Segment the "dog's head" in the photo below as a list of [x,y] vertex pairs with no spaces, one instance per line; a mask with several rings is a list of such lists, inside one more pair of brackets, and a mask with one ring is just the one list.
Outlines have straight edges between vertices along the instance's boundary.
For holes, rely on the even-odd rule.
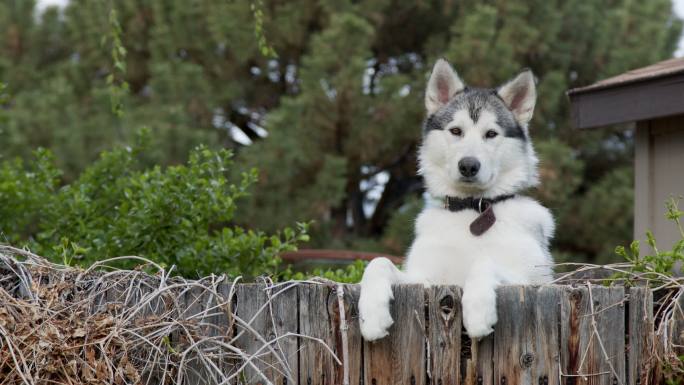
[[524,71],[512,80],[494,89],[471,88],[466,86],[447,62],[441,59],[435,64],[427,86],[425,100],[427,115],[423,130],[423,142],[420,149],[420,173],[424,176],[428,191],[435,196],[493,196],[512,193],[538,184],[537,165],[538,161],[528,135],[528,124],[532,116],[536,98],[535,82],[531,70]]

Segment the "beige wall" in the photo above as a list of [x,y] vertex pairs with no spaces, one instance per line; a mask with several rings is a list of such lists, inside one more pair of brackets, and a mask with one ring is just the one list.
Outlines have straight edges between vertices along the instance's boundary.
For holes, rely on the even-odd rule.
[[[658,243],[659,249],[669,248],[681,237],[675,224],[665,218],[665,201],[671,197],[684,196],[684,115],[676,116],[641,122],[637,123],[635,154],[635,212],[634,235],[635,239],[645,240],[645,230],[652,230]],[[684,209],[684,199],[680,203],[680,209]]]

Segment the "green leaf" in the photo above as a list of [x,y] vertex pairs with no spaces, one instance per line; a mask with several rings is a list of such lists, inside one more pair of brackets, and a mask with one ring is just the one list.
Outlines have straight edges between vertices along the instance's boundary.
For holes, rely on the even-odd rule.
[[655,239],[652,232],[651,231],[647,231],[646,233],[647,239],[647,243],[654,249],[656,249],[657,248]]

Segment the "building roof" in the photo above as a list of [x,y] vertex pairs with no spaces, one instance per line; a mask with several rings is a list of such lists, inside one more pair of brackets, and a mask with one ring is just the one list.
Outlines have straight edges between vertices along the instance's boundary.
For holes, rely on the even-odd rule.
[[660,77],[671,75],[679,73],[684,73],[684,57],[680,58],[675,58],[656,63],[645,67],[634,69],[618,75],[602,80],[590,85],[572,89],[568,91],[568,95],[586,92],[599,89],[614,87],[636,82],[650,80]]
[[684,114],[684,58],[677,58],[667,60],[644,67],[628,71],[622,74],[602,80],[590,85],[569,90],[568,94],[571,104],[571,114],[573,123],[576,128],[587,128],[622,123],[649,120],[669,116]]

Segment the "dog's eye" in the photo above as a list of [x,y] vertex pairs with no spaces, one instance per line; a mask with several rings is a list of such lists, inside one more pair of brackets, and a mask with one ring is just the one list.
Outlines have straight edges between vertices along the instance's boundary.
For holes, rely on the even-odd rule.
[[489,139],[493,138],[499,135],[498,134],[495,130],[490,130],[486,132],[485,137]]
[[449,128],[450,133],[456,136],[461,136],[462,134],[462,130],[458,127],[454,127],[450,129]]

